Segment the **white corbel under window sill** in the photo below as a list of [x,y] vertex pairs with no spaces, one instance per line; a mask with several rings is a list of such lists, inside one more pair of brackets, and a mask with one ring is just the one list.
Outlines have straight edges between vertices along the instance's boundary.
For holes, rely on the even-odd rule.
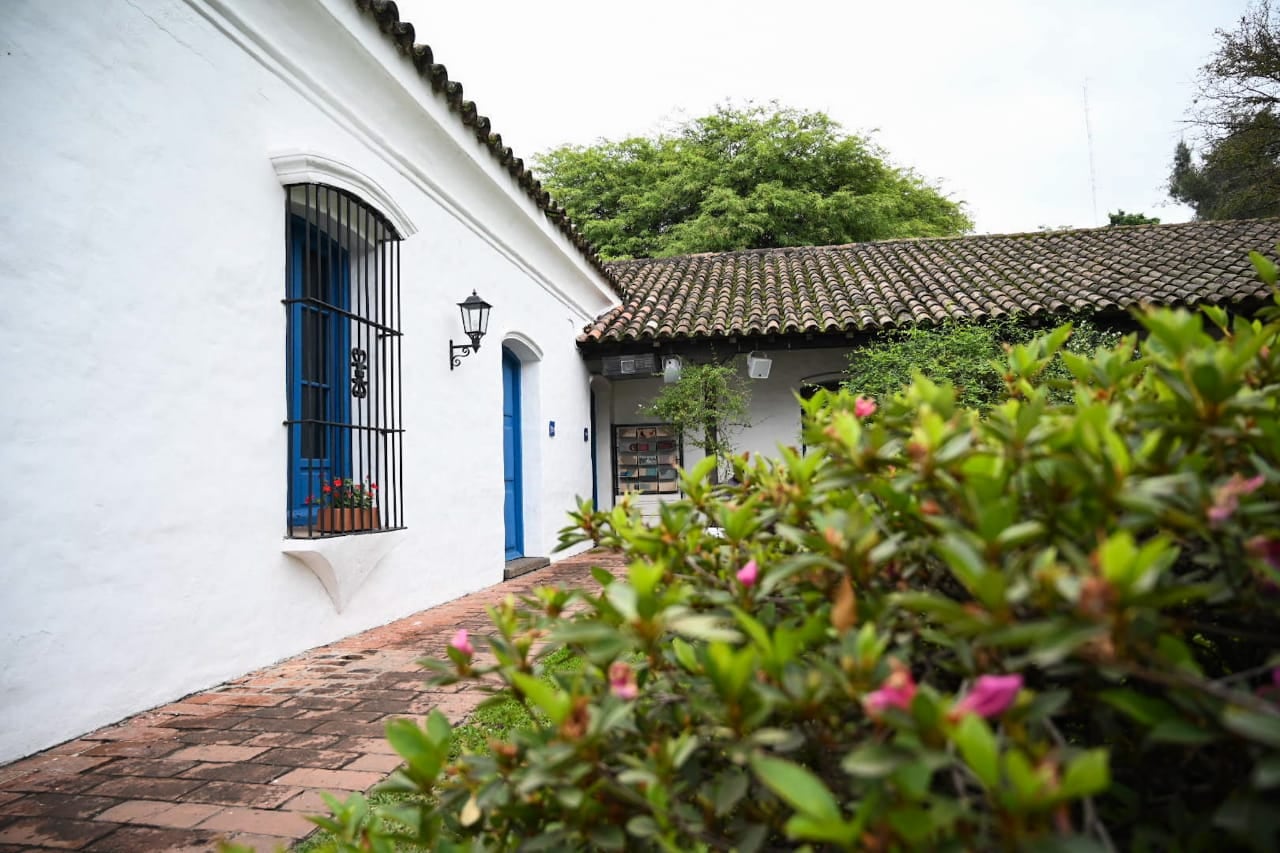
[[316,575],[329,595],[337,612],[341,613],[378,564],[406,538],[407,530],[394,530],[385,532],[317,539],[284,539],[281,552],[302,563]]

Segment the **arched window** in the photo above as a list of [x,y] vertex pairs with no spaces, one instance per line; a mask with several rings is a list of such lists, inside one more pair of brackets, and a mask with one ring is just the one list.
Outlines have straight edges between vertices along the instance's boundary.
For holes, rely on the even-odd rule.
[[319,537],[403,528],[400,290],[400,235],[390,220],[349,191],[314,182],[286,187],[287,246],[286,265],[288,481],[287,528],[290,537]]

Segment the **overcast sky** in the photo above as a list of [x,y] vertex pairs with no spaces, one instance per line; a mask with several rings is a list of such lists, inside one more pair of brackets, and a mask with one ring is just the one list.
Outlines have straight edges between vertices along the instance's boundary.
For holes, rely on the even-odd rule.
[[[528,157],[556,145],[650,133],[685,117],[705,115],[718,103],[777,100],[786,106],[825,111],[851,132],[872,132],[897,165],[912,167],[966,204],[979,233],[1106,224],[1106,212],[1120,208],[1184,222],[1190,211],[1167,200],[1164,188],[1174,146],[1181,136],[1196,72],[1215,47],[1214,28],[1234,29],[1246,0],[962,0],[899,2],[660,0],[626,4],[581,0],[541,3],[399,0],[402,17],[415,24],[418,41],[427,43],[518,155]],[[1092,199],[1084,90],[1087,81],[1096,200]]]

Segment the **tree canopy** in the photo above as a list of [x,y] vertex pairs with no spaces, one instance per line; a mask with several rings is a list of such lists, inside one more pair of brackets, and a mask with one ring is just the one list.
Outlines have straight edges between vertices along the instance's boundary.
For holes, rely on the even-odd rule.
[[1170,196],[1191,206],[1199,219],[1222,219],[1280,215],[1280,6],[1273,10],[1270,0],[1262,0],[1248,8],[1234,31],[1218,30],[1219,47],[1201,70],[1198,98],[1190,121],[1204,143],[1198,157],[1184,140],[1176,145],[1169,185]]
[[826,114],[773,106],[719,107],[714,114],[690,120],[669,133],[553,149],[534,158],[544,185],[564,206],[604,258],[658,257],[699,252],[832,244],[906,237],[948,236],[966,232],[973,226],[962,205],[914,172],[889,164],[885,151],[865,137],[846,133]]
[[1122,208],[1113,213],[1108,213],[1109,221],[1109,226],[1122,226],[1156,224],[1160,223],[1160,218],[1148,216],[1140,212],[1126,212]]

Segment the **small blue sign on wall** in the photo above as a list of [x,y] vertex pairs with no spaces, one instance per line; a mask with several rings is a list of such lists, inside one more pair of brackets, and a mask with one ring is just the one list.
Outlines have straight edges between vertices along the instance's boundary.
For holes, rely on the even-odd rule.
[[549,436],[554,438],[555,434],[555,421],[549,421]]

